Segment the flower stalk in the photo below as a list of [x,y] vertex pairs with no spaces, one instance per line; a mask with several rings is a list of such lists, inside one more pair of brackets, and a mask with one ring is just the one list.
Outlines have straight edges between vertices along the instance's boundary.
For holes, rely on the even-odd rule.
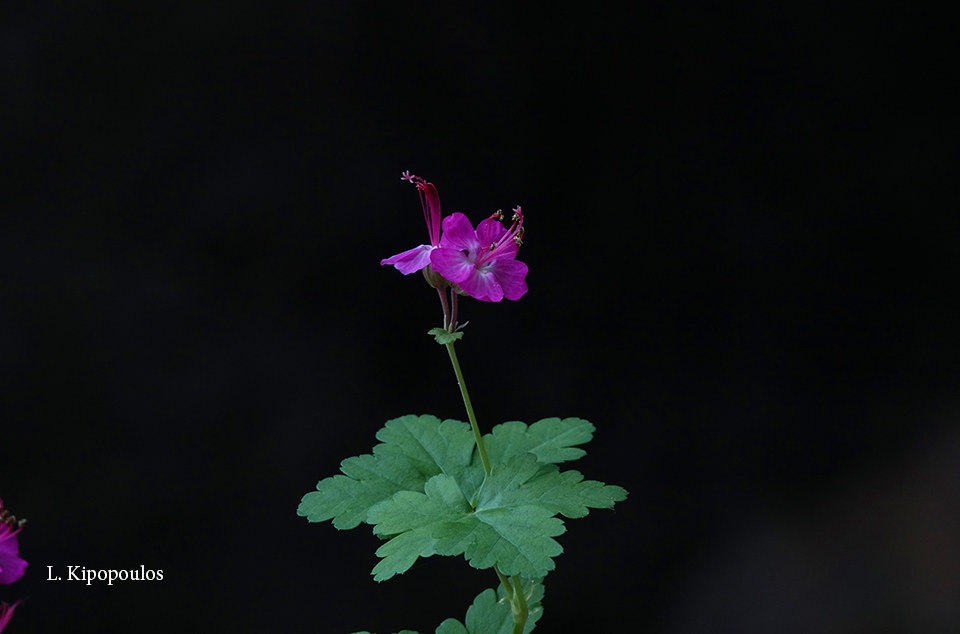
[[469,421],[474,434],[478,450],[485,472],[488,477],[491,473],[491,465],[484,445],[475,414],[457,357],[453,341],[445,345],[456,376]]
[[[487,477],[491,475],[491,465],[483,441],[477,420],[456,353],[454,340],[445,344],[452,365],[456,376],[466,411],[474,436],[484,470]],[[514,623],[513,634],[523,634],[529,611],[520,576],[510,577],[503,574],[499,567],[495,565],[494,569],[507,594],[511,607],[511,612]],[[443,289],[437,288],[443,310],[444,316],[444,329],[451,333],[456,332],[458,326],[456,318],[457,298],[456,292],[451,289],[451,299],[448,303]]]

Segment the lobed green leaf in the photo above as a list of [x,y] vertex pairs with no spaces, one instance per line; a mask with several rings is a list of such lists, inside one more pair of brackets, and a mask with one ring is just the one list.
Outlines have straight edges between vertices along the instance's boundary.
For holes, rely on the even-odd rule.
[[441,421],[433,416],[406,416],[391,420],[375,434],[382,443],[374,447],[374,455],[392,463],[396,462],[411,464],[421,475],[423,480],[416,490],[422,490],[427,479],[441,473],[453,476],[464,488],[464,494],[472,497],[482,481],[483,475],[476,452],[473,434],[469,424],[460,421],[448,420]]
[[505,464],[495,464],[492,474],[479,492],[475,508],[471,506],[454,477],[443,474],[433,477],[426,484],[423,492],[402,491],[371,508],[367,517],[376,534],[389,540],[376,551],[382,559],[373,569],[374,579],[382,581],[406,571],[421,557],[462,554],[471,566],[483,570],[497,565],[504,574],[542,577],[555,567],[553,559],[563,551],[554,538],[565,532],[563,521],[554,515],[560,514],[573,518],[586,516],[589,508],[609,508],[627,494],[622,488],[584,480],[577,471],[561,473],[555,465],[541,465],[532,454],[519,454]]
[[[494,477],[502,474],[503,483],[498,486],[490,486],[484,491],[497,496],[496,503],[502,506],[534,504],[569,518],[580,518],[587,515],[589,508],[611,508],[618,502],[626,499],[628,493],[621,487],[596,481],[584,481],[581,473],[575,470],[561,472],[557,467],[540,465],[530,454],[519,454],[508,461],[509,469],[501,469]],[[487,496],[481,495],[480,506],[486,501]]]
[[[476,597],[466,613],[465,623],[453,618],[446,619],[435,629],[435,634],[512,634],[514,625],[510,604],[506,596],[504,588],[500,586],[497,590],[489,589],[483,591]],[[524,634],[532,632],[543,613],[542,602],[545,587],[538,581],[524,583],[528,607],[528,616],[524,629]],[[418,634],[410,630],[403,630],[397,634]],[[369,632],[357,632],[353,634],[369,634]]]
[[541,420],[529,426],[522,422],[514,421],[496,425],[484,439],[489,458],[493,462],[504,462],[517,455],[524,453],[532,453],[542,463],[547,464],[558,463],[578,459],[587,452],[575,446],[588,443],[592,438],[595,427],[588,421],[577,418],[561,418],[554,417]]
[[336,475],[320,481],[316,490],[303,496],[297,512],[313,523],[332,519],[337,529],[350,529],[366,521],[370,508],[401,491],[422,492],[428,479],[439,474],[451,475],[466,488],[465,495],[474,496],[483,479],[483,469],[476,463],[474,439],[469,425],[463,422],[439,419],[431,415],[420,416],[408,415],[389,421],[376,435],[382,442],[374,447],[373,453],[349,458],[341,463],[342,475]]
[[558,514],[571,519],[585,516],[591,508],[610,508],[627,497],[623,488],[585,479],[577,470],[561,472],[555,463],[576,459],[585,453],[576,446],[592,439],[593,425],[579,418],[547,418],[530,425],[515,421],[496,426],[485,438],[493,469],[487,478],[477,455],[470,426],[464,422],[412,415],[390,420],[376,435],[379,442],[371,453],[343,460],[340,474],[320,481],[316,490],[303,496],[297,512],[314,523],[331,519],[338,529],[354,528],[362,522],[373,525],[375,534],[387,541],[376,551],[381,560],[372,571],[378,582],[409,570],[418,558],[436,555],[462,555],[475,568],[484,569],[498,565],[504,574],[541,578],[554,568],[553,558],[563,552],[555,538],[566,530]]
[[[513,634],[513,618],[509,602],[506,597],[504,588],[500,586],[496,591],[489,589],[477,596],[467,612],[465,631],[469,634]],[[528,616],[524,630],[525,634],[532,631],[543,613],[543,609],[541,604],[544,593],[544,587],[539,581],[532,584],[524,584],[528,607]]]

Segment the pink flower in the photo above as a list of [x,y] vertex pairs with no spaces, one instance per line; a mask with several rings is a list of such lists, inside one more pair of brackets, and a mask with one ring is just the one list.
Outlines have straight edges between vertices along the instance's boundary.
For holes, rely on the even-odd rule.
[[0,584],[11,584],[22,577],[27,566],[27,562],[19,557],[19,549],[17,535],[22,529],[23,521],[18,521],[3,508],[2,500],[0,500]]
[[[19,521],[3,507],[3,502],[0,498],[0,584],[11,584],[22,577],[27,566],[27,562],[19,557],[19,549],[17,534],[22,530],[23,520]],[[16,601],[12,604],[0,601],[0,633],[4,630],[11,619],[16,608],[21,602]]]
[[412,183],[417,187],[431,244],[423,244],[385,259],[381,260],[381,265],[391,265],[405,275],[424,269],[430,262],[430,253],[440,245],[441,211],[439,196],[435,186],[421,178],[405,171],[401,179]]
[[439,247],[430,252],[430,261],[433,269],[449,281],[455,283],[466,294],[483,301],[498,302],[503,299],[516,300],[523,296],[528,290],[524,279],[528,271],[527,265],[515,259],[523,236],[523,214],[519,206],[514,209],[511,227],[505,228],[500,221],[503,217],[499,211],[479,223],[475,231],[467,217],[460,213],[454,213],[442,221],[443,234]]
[[16,608],[19,605],[20,601],[15,601],[12,605],[5,602],[0,602],[0,632],[2,632],[11,619]]

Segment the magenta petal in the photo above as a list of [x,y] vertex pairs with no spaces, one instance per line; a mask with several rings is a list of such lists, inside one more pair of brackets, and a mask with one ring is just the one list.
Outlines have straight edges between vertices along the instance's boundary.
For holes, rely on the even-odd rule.
[[0,570],[0,584],[8,585],[13,583],[18,580],[23,576],[28,565],[28,562],[17,556],[2,559]]
[[484,247],[489,248],[490,245],[496,243],[507,231],[503,224],[497,220],[492,218],[486,218],[478,224],[476,232],[479,242]]
[[459,283],[460,288],[466,293],[472,297],[481,301],[498,302],[504,297],[503,289],[491,270],[483,271],[476,269],[475,268],[473,274],[466,279]]
[[469,256],[460,250],[442,246],[432,251],[430,258],[432,269],[448,280],[458,284],[472,275],[475,270],[474,264]]
[[515,260],[507,259],[505,260],[498,260],[494,267],[493,271],[499,283],[503,290],[504,297],[509,300],[517,300],[527,292],[528,288],[525,281],[525,277],[528,271],[528,267],[525,263]]
[[465,250],[475,256],[480,246],[477,236],[470,221],[464,214],[457,212],[443,219],[443,231],[440,243],[440,247],[446,247],[458,250]]
[[441,208],[439,196],[436,188],[432,183],[427,182],[417,186],[421,194],[421,200],[432,246],[438,246],[439,244],[441,225]]
[[405,275],[421,270],[430,263],[430,255],[435,247],[428,245],[421,245],[414,248],[395,255],[385,259],[381,260],[381,265],[392,265],[399,271]]
[[3,536],[4,529],[7,529],[6,525],[0,525],[4,527],[0,531],[0,584],[10,584],[16,581],[22,577],[28,565],[26,561],[18,556],[19,549],[18,545],[17,536],[8,534]]
[[[479,259],[483,263],[488,258],[511,258],[515,257],[518,250],[518,245],[514,239],[503,239],[507,231],[500,222],[491,218],[483,220],[478,226],[477,231],[478,238],[484,252],[491,251]],[[496,244],[496,250],[489,249]]]

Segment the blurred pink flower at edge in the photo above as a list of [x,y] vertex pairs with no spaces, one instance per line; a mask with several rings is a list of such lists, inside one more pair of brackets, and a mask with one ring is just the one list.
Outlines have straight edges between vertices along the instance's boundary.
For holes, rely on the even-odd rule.
[[[0,499],[0,584],[9,585],[20,579],[24,574],[28,564],[24,559],[19,556],[19,545],[17,536],[22,530],[25,520],[18,520],[4,508],[2,499]],[[4,630],[12,618],[15,610],[20,604],[19,600],[12,603],[0,602],[0,633]]]

